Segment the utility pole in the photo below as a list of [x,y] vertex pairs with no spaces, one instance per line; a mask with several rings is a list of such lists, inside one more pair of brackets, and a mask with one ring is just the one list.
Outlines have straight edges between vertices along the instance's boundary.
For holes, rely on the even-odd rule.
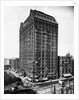
[[54,84],[54,90],[53,94],[56,94],[56,88]]
[[69,91],[67,86],[66,89],[66,94],[68,94],[68,90]]
[[64,91],[62,86],[61,90],[61,94],[64,94]]

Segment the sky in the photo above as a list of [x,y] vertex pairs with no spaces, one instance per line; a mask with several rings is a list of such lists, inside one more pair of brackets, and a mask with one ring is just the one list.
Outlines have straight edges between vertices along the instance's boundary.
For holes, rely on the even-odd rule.
[[5,6],[4,11],[4,58],[12,58],[19,57],[19,35],[20,23],[25,21],[29,15],[30,11],[30,9],[41,11],[54,17],[56,20],[58,24],[58,54],[59,56],[63,56],[67,54],[68,53],[69,53],[74,56],[74,7],[70,6],[27,6],[29,7],[25,6]]

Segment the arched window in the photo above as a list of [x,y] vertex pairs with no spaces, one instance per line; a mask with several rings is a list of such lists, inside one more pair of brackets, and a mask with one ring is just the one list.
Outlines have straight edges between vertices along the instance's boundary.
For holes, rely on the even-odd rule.
[[62,68],[62,73],[64,73],[64,68]]
[[66,67],[66,74],[68,72]]

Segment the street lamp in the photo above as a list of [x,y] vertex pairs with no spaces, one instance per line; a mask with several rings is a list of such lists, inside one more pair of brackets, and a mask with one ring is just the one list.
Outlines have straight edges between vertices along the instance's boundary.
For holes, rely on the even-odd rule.
[[61,90],[61,94],[64,94],[64,91],[62,87]]
[[56,88],[54,84],[54,90],[53,94],[56,94]]

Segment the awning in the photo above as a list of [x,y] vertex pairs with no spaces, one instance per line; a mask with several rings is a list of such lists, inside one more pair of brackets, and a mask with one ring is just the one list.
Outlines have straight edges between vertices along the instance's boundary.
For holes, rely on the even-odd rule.
[[62,75],[65,77],[69,77],[73,76],[69,73],[65,74]]
[[47,80],[49,78],[43,78],[43,80]]

